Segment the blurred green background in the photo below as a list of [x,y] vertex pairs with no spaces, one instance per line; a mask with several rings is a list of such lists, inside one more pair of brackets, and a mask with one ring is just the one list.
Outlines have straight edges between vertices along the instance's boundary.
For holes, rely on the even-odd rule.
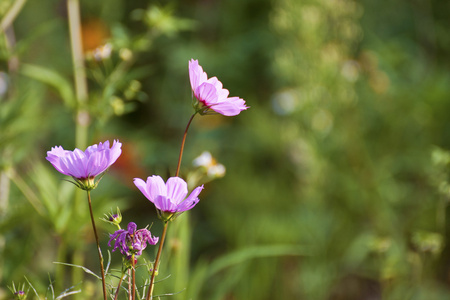
[[[180,175],[187,179],[195,170],[192,160],[206,150],[227,167],[227,176],[207,183],[196,208],[180,217],[170,229],[159,278],[170,276],[156,285],[157,293],[179,293],[167,299],[260,299],[450,299],[450,275],[448,215],[450,147],[450,34],[450,2],[438,0],[351,1],[347,0],[133,1],[120,0],[80,1],[88,96],[80,105],[75,92],[66,0],[0,0],[0,298],[9,299],[8,285],[26,282],[24,275],[43,296],[52,280],[57,294],[72,286],[83,291],[79,299],[93,299],[99,283],[75,268],[53,264],[57,261],[83,265],[98,273],[94,242],[84,197],[45,161],[46,151],[57,144],[70,149],[117,138],[124,144],[122,156],[92,193],[95,213],[99,218],[120,206],[126,224],[133,220],[140,228],[152,223],[152,233],[159,235],[162,227],[152,206],[133,185],[132,178],[158,174],[165,178],[174,175],[182,134],[192,111],[188,69],[189,58],[197,59],[209,76],[217,76],[232,95],[245,99],[251,108],[235,117],[197,116],[189,131]],[[111,226],[99,221],[104,255]],[[112,253],[112,268],[120,268],[120,255]],[[147,259],[154,259],[154,249],[147,249]],[[7,22],[17,8],[17,18]]]

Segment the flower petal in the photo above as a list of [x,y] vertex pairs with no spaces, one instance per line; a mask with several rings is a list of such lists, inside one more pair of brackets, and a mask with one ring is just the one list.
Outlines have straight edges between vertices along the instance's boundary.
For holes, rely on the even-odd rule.
[[70,174],[66,174],[63,170],[61,166],[61,158],[64,158],[67,154],[71,152],[72,151],[65,150],[60,146],[56,146],[58,147],[52,147],[51,151],[49,151],[48,150],[46,159],[54,166],[57,171],[65,175],[69,175]]
[[171,202],[169,198],[165,196],[157,196],[155,199],[154,203],[157,209],[164,212],[170,212],[172,213],[177,211],[177,206],[176,204]]
[[[245,101],[237,97],[228,98],[229,92],[228,90],[223,88],[223,84],[215,77],[207,79],[207,76],[202,67],[199,65],[197,60],[191,59],[189,63],[189,73],[192,91],[199,102],[218,113],[227,116],[234,116],[239,114],[240,112],[249,108],[245,105]],[[205,108],[205,113],[209,110]],[[200,109],[197,106],[196,109]]]
[[143,179],[138,178],[134,178],[134,183],[136,186],[142,193],[147,199],[153,203],[154,203],[154,197],[152,198],[148,192],[147,189],[147,183],[142,180]]
[[211,106],[211,109],[223,115],[228,116],[233,116],[237,115],[243,110],[249,109],[248,108],[245,104],[244,100],[237,97],[231,97],[233,98],[228,98],[224,101]]
[[160,195],[166,196],[167,192],[166,185],[164,181],[160,176],[154,175],[152,176],[147,178],[147,186],[146,188],[150,197],[153,199]]
[[188,193],[187,184],[184,180],[178,177],[172,177],[167,180],[166,186],[167,188],[167,196],[170,200],[173,203],[177,205],[183,201]]
[[198,197],[198,196],[200,193],[204,188],[203,184],[202,186],[195,188],[191,193],[183,202],[178,205],[177,210],[179,212],[188,210],[192,208],[200,201]]
[[56,169],[63,174],[72,176],[78,179],[85,179],[89,177],[94,177],[107,170],[117,159],[121,153],[121,143],[115,140],[111,150],[109,147],[110,143],[108,141],[90,146],[84,151],[77,149],[73,151],[64,150],[61,146],[52,148],[52,150],[47,153],[46,159],[51,162]]
[[194,92],[195,97],[206,106],[210,106],[215,104],[218,100],[218,97],[216,88],[212,84],[208,83],[205,82],[196,88]]
[[113,144],[110,150],[110,153],[109,166],[116,162],[116,161],[121,154],[122,152],[122,148],[121,150],[122,144],[118,140],[114,140]]
[[189,75],[190,79],[191,87],[193,91],[204,82],[207,80],[207,74],[203,71],[202,67],[198,64],[198,60],[193,60],[192,58],[189,62]]

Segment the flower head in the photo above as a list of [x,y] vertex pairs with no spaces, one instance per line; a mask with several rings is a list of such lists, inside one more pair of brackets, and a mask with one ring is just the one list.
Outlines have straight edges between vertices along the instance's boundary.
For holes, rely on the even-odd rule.
[[98,175],[105,172],[118,158],[121,154],[122,150],[121,149],[122,144],[115,139],[111,149],[109,141],[89,146],[84,152],[78,148],[73,151],[65,150],[60,146],[53,147],[50,152],[48,150],[46,159],[61,173],[65,175],[72,176],[76,181],[76,183],[80,188],[89,190],[95,188],[98,182],[94,182],[94,178]]
[[25,292],[25,284],[22,284],[21,288],[19,285],[16,289],[16,287],[13,281],[12,286],[13,287],[8,287],[11,292],[13,293],[14,297],[14,299],[19,300],[25,300],[27,297],[27,292]]
[[201,155],[194,159],[193,164],[196,167],[203,168],[206,173],[207,176],[213,178],[219,178],[224,176],[226,171],[226,169],[224,165],[217,162],[212,156],[210,152],[206,151],[204,151]]
[[145,228],[137,230],[137,226],[133,221],[128,224],[127,230],[123,229],[118,230],[114,233],[110,235],[110,239],[107,245],[111,247],[111,242],[115,240],[113,251],[115,251],[118,247],[122,254],[128,258],[129,257],[134,254],[140,256],[143,250],[147,247],[147,243],[154,245],[158,242],[159,238],[151,235],[151,232]]
[[22,300],[26,299],[26,293],[24,291],[20,290],[14,293],[14,295],[15,299]]
[[198,196],[203,189],[203,185],[194,189],[188,197],[188,192],[187,183],[182,179],[178,177],[172,177],[167,180],[166,184],[161,177],[153,175],[153,176],[147,178],[147,182],[145,182],[141,179],[137,178],[133,179],[135,184],[144,195],[149,200],[154,204],[158,211],[160,218],[166,221],[172,220],[183,212],[192,209],[199,201]]
[[120,229],[120,224],[122,221],[122,215],[119,208],[117,206],[117,212],[115,213],[112,212],[112,209],[110,214],[104,214],[104,218],[100,219],[103,221],[116,226]]
[[197,100],[196,108],[202,115],[212,110],[225,116],[234,116],[239,114],[242,110],[246,110],[248,108],[245,104],[244,100],[238,97],[228,97],[229,93],[228,89],[224,89],[222,83],[215,77],[208,79],[206,74],[198,63],[198,60],[191,59],[189,62],[189,74],[191,86],[194,95]]

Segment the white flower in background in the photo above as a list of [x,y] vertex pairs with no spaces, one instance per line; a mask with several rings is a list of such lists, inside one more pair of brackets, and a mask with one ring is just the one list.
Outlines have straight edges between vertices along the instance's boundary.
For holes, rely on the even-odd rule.
[[217,162],[212,156],[210,152],[206,151],[205,150],[202,154],[193,160],[193,165],[196,167],[204,168],[208,177],[214,177],[212,178],[222,177],[226,174],[226,170],[225,166]]
[[112,51],[112,45],[109,43],[103,45],[98,47],[92,51],[92,54],[95,60],[98,61],[104,60],[110,58]]

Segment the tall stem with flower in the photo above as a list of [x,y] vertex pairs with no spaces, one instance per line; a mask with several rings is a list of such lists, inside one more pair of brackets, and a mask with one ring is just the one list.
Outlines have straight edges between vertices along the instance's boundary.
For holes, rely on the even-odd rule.
[[92,225],[97,247],[101,272],[103,297],[106,300],[107,296],[104,270],[103,263],[103,258],[93,215],[90,191],[96,188],[100,180],[107,170],[118,158],[121,154],[121,143],[116,140],[110,149],[109,140],[104,143],[100,143],[89,147],[84,151],[77,149],[73,151],[65,150],[60,146],[54,147],[49,152],[48,150],[46,159],[61,173],[72,177],[74,181],[72,183],[81,189],[86,191]]
[[238,97],[228,97],[229,91],[223,88],[222,83],[215,77],[209,78],[197,61],[192,59],[189,63],[189,74],[192,91],[195,98],[194,105],[194,112],[188,122],[183,135],[175,176],[168,179],[166,185],[160,176],[155,176],[148,177],[146,182],[138,178],[134,178],[134,183],[141,191],[156,207],[159,218],[163,221],[164,225],[161,240],[153,266],[146,300],[153,299],[154,283],[155,277],[160,260],[169,222],[172,221],[183,212],[189,210],[195,206],[199,200],[197,197],[203,188],[203,186],[195,188],[191,194],[186,198],[187,192],[187,185],[185,181],[177,176],[179,175],[184,147],[188,130],[193,119],[198,114],[203,115],[213,113],[217,113],[227,116],[234,116],[247,109],[244,100]]
[[96,242],[99,259],[101,273],[102,283],[102,290],[104,297],[105,300],[106,300],[107,296],[106,290],[105,277],[104,269],[103,258],[99,242],[98,235],[94,219],[91,200],[90,190],[87,190],[87,196],[89,207],[91,221],[94,234]]

